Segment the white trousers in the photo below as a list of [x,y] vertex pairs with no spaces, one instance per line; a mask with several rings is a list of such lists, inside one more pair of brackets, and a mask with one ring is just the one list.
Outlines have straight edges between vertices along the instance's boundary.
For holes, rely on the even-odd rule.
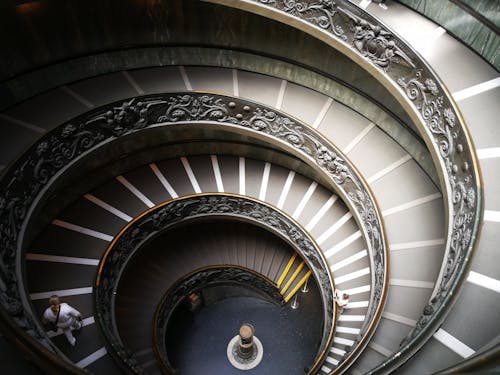
[[71,327],[64,327],[66,328],[61,328],[69,343],[72,345],[75,339],[71,331]]
[[82,323],[73,318],[73,319],[70,325],[65,327],[59,327],[63,332],[67,339],[70,344],[73,345],[76,339],[75,338],[72,333],[72,329],[79,329],[82,327]]

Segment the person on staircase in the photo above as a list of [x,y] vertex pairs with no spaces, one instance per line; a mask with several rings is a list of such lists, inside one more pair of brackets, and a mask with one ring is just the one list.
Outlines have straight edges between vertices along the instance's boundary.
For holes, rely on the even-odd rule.
[[343,313],[344,311],[345,306],[349,303],[349,294],[341,292],[340,290],[336,289],[335,290],[335,296],[334,298],[336,302],[338,307],[337,311],[339,315]]
[[46,309],[43,316],[43,320],[46,324],[50,324],[53,330],[56,331],[60,327],[71,346],[75,346],[76,340],[71,331],[74,330],[80,330],[83,325],[81,313],[67,303],[61,303],[59,297],[56,295],[52,295],[49,299],[50,306]]

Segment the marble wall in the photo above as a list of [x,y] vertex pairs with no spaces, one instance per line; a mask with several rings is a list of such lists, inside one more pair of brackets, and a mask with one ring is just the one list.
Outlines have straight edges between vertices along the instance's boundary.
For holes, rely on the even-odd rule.
[[443,27],[450,33],[469,46],[498,70],[500,70],[500,1],[488,0],[395,0],[415,10],[429,18]]

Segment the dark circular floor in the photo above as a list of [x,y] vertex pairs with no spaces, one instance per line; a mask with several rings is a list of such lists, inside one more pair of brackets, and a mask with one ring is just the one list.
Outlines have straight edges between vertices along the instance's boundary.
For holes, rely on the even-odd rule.
[[[284,306],[279,306],[256,296],[229,297],[204,307],[195,314],[184,312],[177,314],[169,326],[167,337],[167,351],[169,359],[174,368],[178,369],[180,375],[210,374],[227,375],[237,374],[242,375],[297,375],[305,373],[304,368],[313,364],[321,336],[322,320],[322,307],[316,286],[312,282],[307,293],[299,293],[299,308],[295,310],[290,308],[290,303]],[[228,343],[237,333],[242,323],[251,323],[255,328],[255,334],[263,344],[264,352],[262,361],[256,368],[244,371],[234,368],[228,361],[226,352]]]

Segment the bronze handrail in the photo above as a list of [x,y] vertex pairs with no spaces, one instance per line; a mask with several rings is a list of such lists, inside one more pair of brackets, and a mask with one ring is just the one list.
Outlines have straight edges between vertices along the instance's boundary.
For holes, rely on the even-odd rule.
[[[464,120],[448,90],[436,74],[416,51],[379,20],[348,0],[205,0],[210,2],[241,9],[273,19],[304,31],[343,53],[374,76],[400,102],[417,126],[432,156],[439,176],[446,209],[446,238],[445,253],[440,273],[431,297],[416,325],[399,350],[383,363],[371,371],[384,373],[392,371],[408,360],[432,335],[444,320],[464,279],[476,243],[476,239],[483,212],[483,199],[480,169],[473,144]],[[351,355],[348,361],[342,362],[335,372],[344,372],[357,356]]]
[[176,198],[151,208],[128,223],[112,241],[101,259],[95,281],[94,294],[97,322],[114,355],[135,374],[142,374],[143,370],[130,356],[126,347],[120,338],[116,324],[114,310],[115,296],[122,274],[131,258],[138,252],[143,244],[175,225],[199,218],[229,218],[254,223],[282,238],[301,256],[311,270],[318,284],[323,306],[324,317],[323,334],[313,368],[320,365],[331,344],[335,327],[334,285],[328,265],[322,253],[306,231],[291,218],[269,205],[254,199],[233,194],[205,193]]
[[[21,262],[23,251],[23,236],[30,216],[44,196],[57,181],[58,177],[101,147],[121,138],[146,130],[165,128],[193,123],[208,129],[219,129],[236,134],[245,134],[252,138],[271,143],[275,148],[291,154],[306,163],[323,182],[341,197],[352,213],[364,237],[370,254],[372,285],[367,320],[376,325],[385,301],[388,272],[388,258],[382,221],[372,193],[355,168],[340,151],[319,133],[301,122],[274,109],[250,101],[214,94],[191,92],[183,93],[150,95],[110,104],[78,117],[56,128],[44,136],[25,153],[3,176],[1,181],[0,210],[0,232],[5,253],[1,277],[4,284],[11,287],[0,294],[0,300],[5,307],[9,301],[15,301],[22,307],[8,324],[24,319],[28,323],[25,329],[28,335],[46,338],[46,334],[31,316],[31,305],[24,293],[20,271],[16,269],[16,262]],[[364,333],[362,344],[366,345],[367,339]]]

